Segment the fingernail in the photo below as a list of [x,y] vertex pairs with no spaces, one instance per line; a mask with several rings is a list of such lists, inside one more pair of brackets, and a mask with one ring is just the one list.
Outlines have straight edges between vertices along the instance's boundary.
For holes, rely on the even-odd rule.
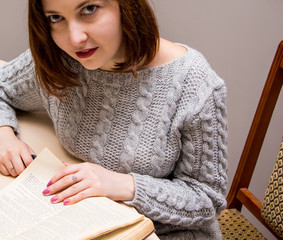
[[67,205],[70,201],[71,200],[67,199],[63,201],[64,205]]
[[53,196],[55,197],[51,198],[51,202],[54,202],[58,200],[58,196]]
[[46,194],[50,193],[50,191],[47,187],[42,193],[45,195]]
[[51,186],[52,185],[52,181],[50,180],[47,185],[47,187]]

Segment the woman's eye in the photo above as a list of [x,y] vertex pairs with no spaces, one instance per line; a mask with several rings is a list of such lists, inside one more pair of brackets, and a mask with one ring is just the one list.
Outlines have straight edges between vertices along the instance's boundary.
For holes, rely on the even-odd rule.
[[62,20],[62,16],[58,15],[51,15],[48,17],[51,23],[56,23]]
[[86,6],[86,7],[82,9],[82,14],[85,15],[90,15],[96,11],[98,7],[95,5],[88,5],[90,6]]

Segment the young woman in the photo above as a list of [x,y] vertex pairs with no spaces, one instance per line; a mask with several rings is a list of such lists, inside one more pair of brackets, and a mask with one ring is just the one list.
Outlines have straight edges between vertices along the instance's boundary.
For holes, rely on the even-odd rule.
[[86,163],[68,165],[51,179],[43,193],[48,196],[55,194],[51,201],[55,203],[73,204],[85,198],[99,196],[105,196],[135,207],[140,212],[153,220],[160,239],[222,239],[217,220],[218,213],[226,206],[225,195],[227,180],[227,132],[225,99],[226,95],[225,84],[210,67],[206,60],[200,53],[186,45],[176,44],[160,38],[155,17],[147,1],[142,0],[29,0],[29,23],[30,49],[0,69],[0,131],[0,170],[2,174],[15,176],[21,173],[31,162],[32,149],[17,138],[17,126],[14,110],[19,109],[29,111],[46,110],[53,122],[57,135],[65,149]]

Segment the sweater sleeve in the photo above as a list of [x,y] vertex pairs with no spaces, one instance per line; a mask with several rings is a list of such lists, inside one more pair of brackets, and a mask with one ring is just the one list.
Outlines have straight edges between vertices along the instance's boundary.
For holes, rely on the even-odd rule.
[[39,86],[36,80],[33,60],[29,49],[17,58],[10,62],[0,67],[0,126],[9,126],[13,127],[16,132],[17,130],[17,122],[15,112],[16,109],[27,111],[44,110],[43,105],[39,93]]
[[154,178],[150,176],[141,175],[133,173],[135,181],[136,192],[133,201],[127,203],[133,206],[153,220],[177,228],[183,228],[189,230],[195,230],[201,228],[215,220],[220,211],[224,209],[226,205],[225,199],[227,180],[227,133],[226,110],[225,102],[226,96],[226,89],[224,85],[212,92],[200,110],[192,116],[187,116],[181,131],[181,135],[182,147],[179,159],[175,167],[171,178],[165,179]]

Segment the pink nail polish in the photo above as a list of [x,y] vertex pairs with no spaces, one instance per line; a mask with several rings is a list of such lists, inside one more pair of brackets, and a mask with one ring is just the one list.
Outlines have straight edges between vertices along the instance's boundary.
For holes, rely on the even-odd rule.
[[63,201],[64,205],[66,205],[71,201],[68,199],[66,199]]
[[51,202],[54,202],[58,200],[58,196],[55,196],[51,198]]
[[50,180],[47,185],[47,187],[51,186],[52,185],[52,181]]
[[45,195],[46,194],[50,193],[50,191],[47,187],[42,193]]

